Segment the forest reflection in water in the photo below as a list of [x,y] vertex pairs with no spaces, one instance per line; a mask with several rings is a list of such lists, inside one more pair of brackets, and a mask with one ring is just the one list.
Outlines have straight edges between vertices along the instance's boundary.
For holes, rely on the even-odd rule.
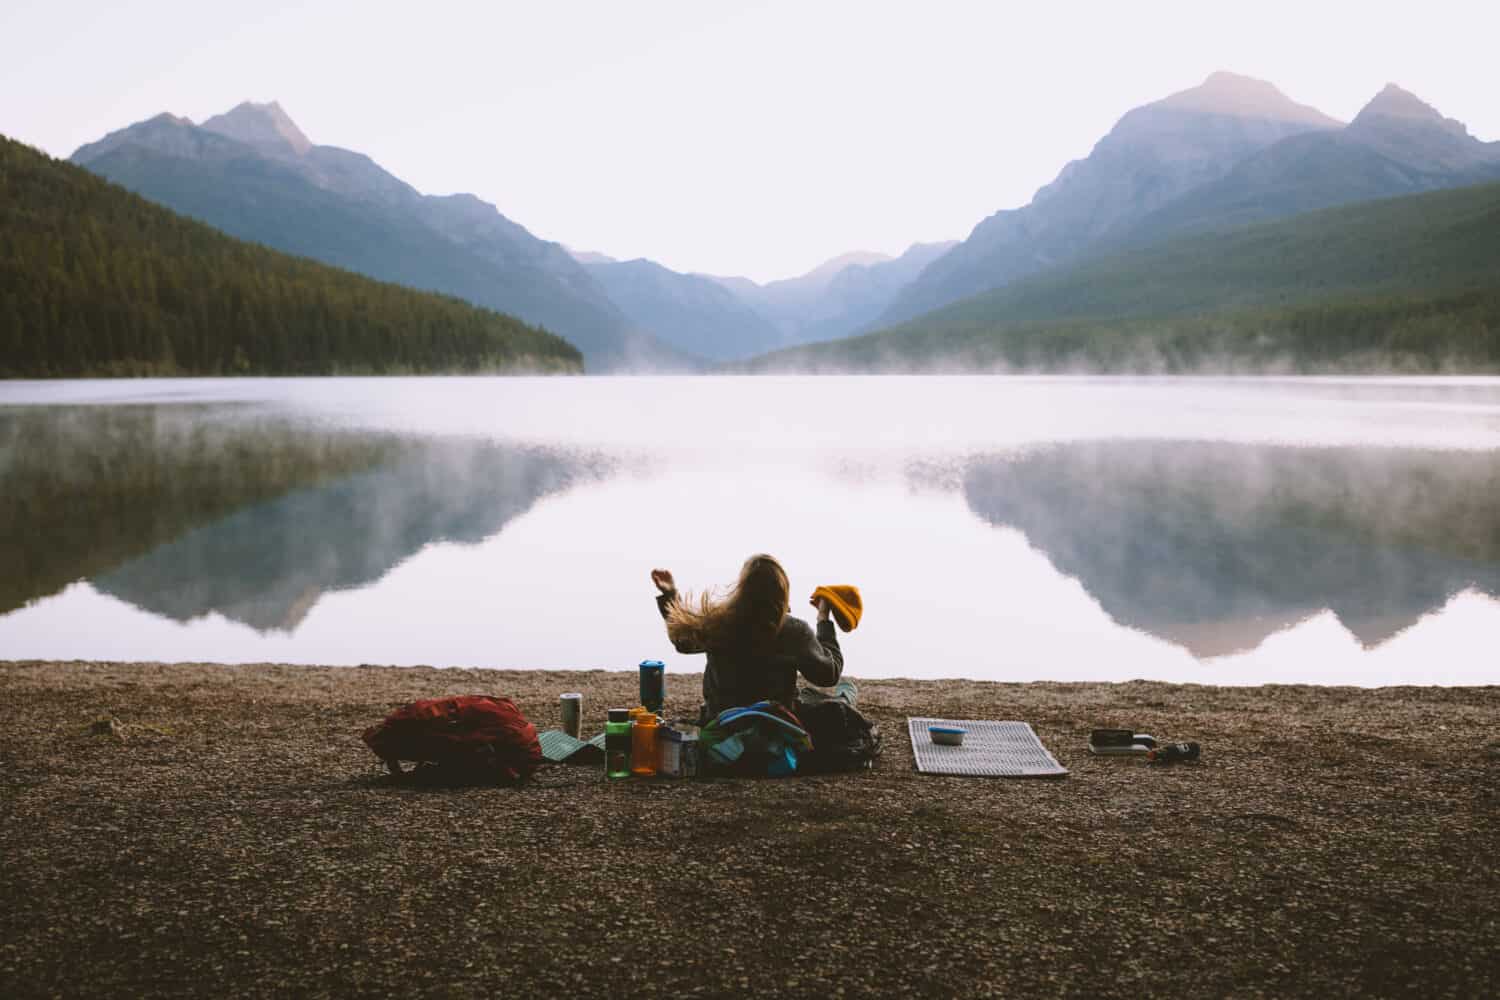
[[[637,452],[507,439],[504,434],[340,422],[286,407],[240,402],[0,408],[0,543],[8,571],[0,584],[0,656],[441,663],[506,666],[627,666],[646,655],[663,655],[659,621],[644,590],[644,569],[667,560],[690,587],[727,583],[747,552],[770,547],[787,560],[797,589],[847,578],[865,587],[873,614],[848,643],[857,675],[1160,678],[1420,682],[1433,649],[1457,650],[1452,678],[1493,683],[1472,640],[1500,634],[1500,465],[1495,450],[1142,439],[1038,442],[936,455],[923,444],[841,458],[819,447]],[[1317,659],[1334,646],[1308,629],[1330,618],[1354,641],[1337,671]],[[1367,675],[1357,653],[1394,650],[1408,633],[1422,638],[1389,669]],[[1255,657],[1275,634],[1306,635],[1294,649]],[[673,670],[702,666],[664,651]]]

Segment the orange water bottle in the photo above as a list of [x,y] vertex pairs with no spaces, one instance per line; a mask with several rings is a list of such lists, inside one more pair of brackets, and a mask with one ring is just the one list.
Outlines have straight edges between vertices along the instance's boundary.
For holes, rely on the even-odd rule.
[[657,744],[658,734],[658,723],[655,715],[649,712],[642,712],[634,716],[632,730],[631,771],[635,777],[652,777],[657,773],[658,750]]

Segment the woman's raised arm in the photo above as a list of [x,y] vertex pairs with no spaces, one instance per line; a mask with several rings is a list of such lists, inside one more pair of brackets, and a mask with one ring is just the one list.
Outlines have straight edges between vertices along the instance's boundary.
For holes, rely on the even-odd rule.
[[827,616],[822,606],[814,632],[809,632],[805,648],[798,654],[798,671],[811,683],[820,687],[831,687],[839,681],[844,663],[834,624]]
[[[651,578],[659,592],[656,598],[658,609],[664,621],[668,619],[670,611],[679,598],[671,571],[663,569],[652,569]],[[703,648],[693,640],[673,638],[669,628],[668,636],[677,652],[684,654],[705,653]]]

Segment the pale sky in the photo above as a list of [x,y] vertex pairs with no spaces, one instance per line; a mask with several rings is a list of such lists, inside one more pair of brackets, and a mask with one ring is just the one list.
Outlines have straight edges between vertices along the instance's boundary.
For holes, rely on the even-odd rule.
[[1124,112],[1226,70],[1270,80],[1292,98],[1346,121],[1387,82],[1397,82],[1486,140],[1500,139],[1500,3],[1421,3],[1100,3],[663,2],[281,2],[242,4],[140,0],[134,4],[6,0],[0,6],[0,131],[60,157],[108,132],[166,110],[199,121],[243,101],[278,101],[314,142],[358,149],[424,193],[474,192],[541,237],[623,258],[646,256],[679,270],[773,278],[798,274],[839,253],[857,249],[898,253],[912,242],[964,237],[985,215],[1024,203],[1070,159],[1083,156]]

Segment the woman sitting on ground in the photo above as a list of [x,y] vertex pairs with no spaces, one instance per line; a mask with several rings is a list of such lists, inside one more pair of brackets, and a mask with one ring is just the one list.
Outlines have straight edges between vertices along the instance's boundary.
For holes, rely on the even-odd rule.
[[750,557],[743,565],[737,584],[725,598],[715,599],[705,592],[696,602],[680,598],[670,571],[654,568],[650,576],[660,592],[657,601],[670,640],[679,654],[706,653],[700,723],[710,720],[726,709],[771,699],[791,708],[797,704],[797,674],[816,686],[831,687],[839,682],[844,663],[826,598],[812,602],[818,610],[816,632],[805,622],[789,615],[789,582],[783,567],[772,556],[761,554]]

